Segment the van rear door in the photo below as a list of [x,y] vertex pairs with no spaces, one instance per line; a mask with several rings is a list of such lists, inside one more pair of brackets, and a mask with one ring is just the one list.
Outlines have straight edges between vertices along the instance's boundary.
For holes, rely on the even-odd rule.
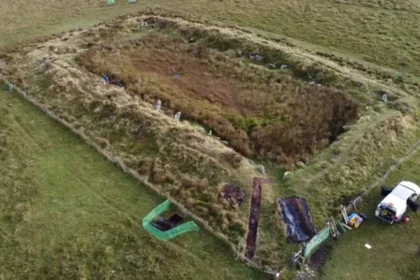
[[395,208],[387,204],[380,204],[378,208],[379,212],[379,213],[378,217],[386,222],[391,224],[397,221],[396,210]]

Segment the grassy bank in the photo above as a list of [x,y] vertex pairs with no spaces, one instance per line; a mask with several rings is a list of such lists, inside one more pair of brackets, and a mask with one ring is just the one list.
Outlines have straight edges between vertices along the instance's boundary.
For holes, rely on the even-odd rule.
[[79,139],[15,95],[0,91],[0,163],[0,221],[0,249],[0,276],[5,279],[74,279],[78,278],[95,279],[212,279],[260,279],[261,275],[255,273],[240,263],[233,260],[231,251],[205,232],[188,234],[166,243],[158,241],[147,234],[140,226],[141,218],[163,200],[149,192],[137,182],[108,162]]
[[338,52],[350,57],[378,64],[402,72],[420,75],[420,57],[419,53],[420,35],[416,23],[420,21],[419,4],[413,1],[399,2],[391,0],[374,2],[362,0],[334,1],[317,0],[313,1],[304,0],[296,1],[277,0],[273,1],[257,1],[253,0],[241,1],[228,0],[220,1],[201,0],[192,2],[183,0],[161,0],[151,3],[141,1],[131,6],[127,1],[119,0],[115,6],[108,7],[105,0],[74,0],[68,1],[58,0],[51,4],[46,0],[30,1],[17,0],[19,1],[4,1],[0,5],[0,15],[2,22],[0,45],[12,43],[26,38],[74,28],[84,27],[114,16],[158,6],[210,19],[249,27],[272,33],[285,35],[303,42],[311,47],[316,44],[322,48]]

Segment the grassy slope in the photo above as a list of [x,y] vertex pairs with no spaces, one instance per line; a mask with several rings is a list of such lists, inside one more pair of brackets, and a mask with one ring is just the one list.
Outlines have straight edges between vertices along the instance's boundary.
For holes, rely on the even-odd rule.
[[0,278],[5,279],[63,279],[169,279],[256,279],[261,277],[232,258],[231,252],[206,232],[186,234],[171,242],[163,243],[149,236],[140,226],[141,219],[163,199],[157,197],[103,158],[79,139],[18,97],[0,91],[0,171],[2,175],[0,179]]
[[[373,192],[367,201],[370,202],[361,210],[371,218],[363,223],[361,228],[345,234],[336,245],[329,261],[324,268],[325,276],[322,278],[326,280],[344,279],[355,280],[369,279],[373,280],[380,279],[420,279],[420,271],[418,267],[419,258],[418,254],[420,243],[420,214],[408,213],[411,219],[407,228],[403,224],[391,225],[383,223],[374,217],[374,212],[375,208],[382,198],[379,194],[379,190]],[[407,180],[420,183],[420,175],[418,171],[420,153],[418,151],[412,158],[403,164],[398,170],[394,171],[385,185],[390,186],[394,186],[402,180]],[[363,246],[367,243],[373,247],[370,251]]]
[[0,6],[0,16],[2,23],[0,34],[0,46],[28,37],[87,25],[117,15],[144,9],[158,5],[219,21],[223,21],[259,29],[269,32],[281,34],[309,43],[332,49],[352,56],[395,69],[420,74],[420,32],[416,25],[420,20],[420,7],[415,1],[401,1],[388,0],[375,2],[364,0],[334,1],[322,0],[309,1],[309,0],[292,1],[285,0],[265,1],[248,0],[244,1],[227,0],[219,1],[201,0],[197,1],[173,0],[159,0],[152,3],[141,1],[132,6],[123,0],[118,0],[116,6],[107,7],[104,0],[55,0],[52,4],[47,0],[27,1],[18,0],[14,1],[1,1]]

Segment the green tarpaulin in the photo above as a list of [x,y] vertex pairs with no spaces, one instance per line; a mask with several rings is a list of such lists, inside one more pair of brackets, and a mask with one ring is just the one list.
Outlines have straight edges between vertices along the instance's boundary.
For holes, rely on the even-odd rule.
[[328,226],[323,229],[307,243],[303,254],[305,258],[310,257],[319,247],[319,246],[327,240],[329,239],[330,235],[330,229]]
[[162,241],[167,241],[174,238],[179,235],[190,231],[194,231],[199,232],[199,227],[192,221],[188,222],[178,226],[167,231],[162,231],[154,227],[151,223],[155,218],[159,216],[169,208],[171,203],[167,200],[159,205],[154,209],[143,219],[142,224],[143,228],[157,238]]

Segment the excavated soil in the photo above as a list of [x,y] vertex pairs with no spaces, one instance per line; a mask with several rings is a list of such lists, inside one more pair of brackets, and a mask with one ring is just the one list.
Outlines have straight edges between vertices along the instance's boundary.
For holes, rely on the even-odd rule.
[[332,250],[333,249],[331,245],[324,245],[318,249],[310,258],[310,263],[313,269],[317,269],[318,270],[322,268],[322,267],[325,263],[327,259],[328,255]]
[[246,193],[244,190],[237,186],[232,184],[228,184],[224,186],[223,191],[219,194],[232,205],[239,205],[239,206],[243,203],[246,198]]
[[270,179],[259,178],[255,177],[253,180],[251,192],[251,205],[249,219],[248,228],[248,232],[246,240],[246,244],[245,255],[248,259],[252,259],[254,257],[257,246],[256,241],[257,243],[257,238],[259,222],[261,208],[261,204],[262,184],[271,184],[275,182]]

